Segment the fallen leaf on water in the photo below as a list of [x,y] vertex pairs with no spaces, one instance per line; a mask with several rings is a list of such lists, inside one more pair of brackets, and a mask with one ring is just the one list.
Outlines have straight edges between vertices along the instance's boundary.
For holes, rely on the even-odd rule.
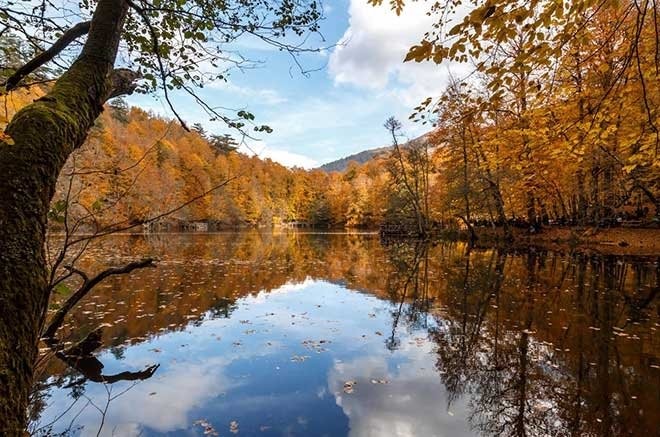
[[291,361],[296,362],[302,362],[311,357],[304,355],[305,356],[294,355],[291,357]]
[[194,425],[198,425],[202,427],[204,430],[204,435],[216,436],[220,436],[219,435],[208,421],[204,419],[201,419],[194,422]]
[[371,383],[374,384],[389,384],[389,381],[385,379],[371,379]]

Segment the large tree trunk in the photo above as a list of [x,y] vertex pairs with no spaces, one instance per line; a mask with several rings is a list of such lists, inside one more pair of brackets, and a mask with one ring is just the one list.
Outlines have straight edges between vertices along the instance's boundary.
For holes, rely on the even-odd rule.
[[113,91],[112,80],[113,67],[127,7],[125,0],[100,0],[95,11],[87,41],[80,56],[72,66],[55,84],[51,92],[18,112],[5,131],[10,139],[0,142],[0,170],[3,180],[0,187],[0,436],[23,435],[27,422],[26,412],[29,394],[33,381],[33,370],[40,333],[43,326],[49,298],[44,249],[47,214],[59,174],[69,155],[83,143],[88,131],[102,110],[102,105]]

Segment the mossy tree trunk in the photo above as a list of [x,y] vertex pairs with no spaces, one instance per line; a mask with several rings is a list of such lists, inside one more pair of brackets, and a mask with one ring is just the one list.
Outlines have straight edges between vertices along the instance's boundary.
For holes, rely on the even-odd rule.
[[28,397],[33,383],[33,367],[36,357],[40,333],[43,327],[49,296],[44,248],[47,214],[59,173],[70,154],[82,144],[95,120],[100,115],[104,103],[114,91],[112,82],[113,68],[127,8],[126,0],[100,0],[94,14],[86,43],[79,57],[47,95],[24,108],[13,118],[5,131],[9,138],[0,143],[0,172],[2,179],[0,186],[0,436],[23,435],[27,424]]

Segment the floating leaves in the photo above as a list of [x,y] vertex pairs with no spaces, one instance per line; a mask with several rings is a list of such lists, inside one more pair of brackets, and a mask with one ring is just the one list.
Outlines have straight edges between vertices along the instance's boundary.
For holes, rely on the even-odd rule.
[[323,346],[326,345],[331,342],[327,340],[320,340],[316,341],[312,340],[305,340],[301,342],[304,347],[317,353],[319,353],[327,351],[327,349]]
[[213,427],[206,419],[201,419],[194,422],[194,425],[202,426],[204,435],[213,436],[219,436],[219,434]]
[[305,361],[310,358],[310,356],[304,355],[294,355],[291,357],[291,361],[294,362],[301,363]]
[[355,386],[358,384],[356,383],[358,382],[350,380],[352,381],[346,381],[343,386],[343,389],[344,393],[348,394],[352,394],[354,392]]
[[239,432],[239,423],[236,421],[234,420],[230,422],[229,427],[229,431],[234,434],[238,434]]
[[389,384],[389,380],[383,379],[372,379],[369,381],[373,384]]

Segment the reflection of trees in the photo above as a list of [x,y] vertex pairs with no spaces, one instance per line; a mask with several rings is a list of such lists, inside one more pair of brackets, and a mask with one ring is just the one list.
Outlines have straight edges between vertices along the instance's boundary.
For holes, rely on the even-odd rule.
[[406,325],[414,329],[427,328],[427,315],[430,307],[429,294],[429,243],[422,241],[411,242],[401,241],[394,241],[387,248],[390,263],[394,268],[387,277],[386,292],[390,300],[395,303],[392,313],[392,331],[385,344],[391,351],[399,347],[400,341],[396,332],[402,319]]
[[470,419],[473,426],[486,435],[581,435],[588,434],[607,435],[638,434],[653,428],[658,412],[644,411],[641,417],[632,397],[651,396],[646,406],[657,406],[658,399],[642,381],[655,381],[650,369],[637,361],[643,353],[637,344],[631,351],[629,339],[619,341],[618,336],[633,337],[639,334],[625,332],[624,328],[636,320],[648,323],[657,283],[657,269],[644,262],[623,262],[616,258],[579,255],[567,257],[542,251],[531,251],[519,256],[509,257],[501,251],[494,250],[484,253],[467,251],[462,261],[457,256],[449,257],[446,282],[446,311],[436,316],[437,322],[429,331],[438,346],[436,366],[449,393],[449,403],[464,395],[469,395]]
[[[453,323],[443,323],[431,331],[432,338],[437,342],[447,346],[437,349],[440,356],[439,363],[457,370],[453,372],[443,368],[443,377],[449,393],[451,402],[464,393],[467,381],[473,377],[470,373],[477,365],[480,358],[477,350],[485,315],[492,300],[497,308],[503,276],[503,270],[506,257],[501,251],[493,251],[487,263],[471,264],[471,251],[467,250],[464,257],[464,269],[451,269],[447,279],[447,290],[450,294],[455,293],[455,299],[452,299],[452,307],[459,311],[458,316]],[[496,330],[495,335],[488,339],[492,350],[491,363],[494,371],[501,370],[499,339],[500,333]],[[495,307],[495,316],[499,318],[499,310]]]
[[[49,437],[56,435],[61,437],[72,435],[83,428],[76,423],[78,418],[86,409],[95,409],[99,414],[99,424],[96,436],[100,435],[105,424],[105,420],[111,403],[119,398],[135,387],[143,378],[138,378],[125,388],[115,391],[111,381],[103,384],[106,394],[105,398],[102,403],[98,403],[85,394],[84,385],[74,384],[71,388],[71,396],[72,400],[55,419],[47,423],[37,423],[38,417],[32,412],[30,418],[32,424],[29,430],[30,435]],[[54,434],[53,427],[57,426],[59,421],[69,412],[74,412],[76,413],[63,430]],[[34,402],[32,402],[31,410],[34,410]]]

